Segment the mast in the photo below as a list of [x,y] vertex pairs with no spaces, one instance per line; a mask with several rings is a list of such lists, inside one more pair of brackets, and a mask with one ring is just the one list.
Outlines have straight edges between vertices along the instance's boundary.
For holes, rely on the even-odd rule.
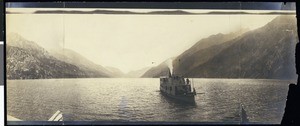
[[191,84],[193,88],[193,92],[194,90],[193,77],[192,79],[191,77]]
[[195,91],[193,77],[192,79],[193,91],[195,94],[196,92]]

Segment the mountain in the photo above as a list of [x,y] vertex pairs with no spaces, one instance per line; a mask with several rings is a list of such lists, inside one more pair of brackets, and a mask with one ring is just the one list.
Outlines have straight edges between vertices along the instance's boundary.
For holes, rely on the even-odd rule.
[[[295,59],[294,59],[296,40],[296,21],[294,16],[278,16],[263,27],[251,31],[245,30],[239,32],[227,34],[217,34],[201,40],[193,46],[178,56],[173,61],[173,70],[176,75],[181,75],[186,77],[209,78],[252,78],[275,79],[292,79],[296,78],[295,69]],[[163,63],[156,67],[152,68],[145,73],[142,77],[158,77],[163,74],[166,74],[167,66]]]
[[170,64],[170,62],[168,62],[173,60],[173,58],[169,58],[171,59],[168,59],[163,62],[157,66],[155,67],[150,68],[149,70],[144,73],[141,77],[144,78],[157,78],[161,76],[168,76],[169,74],[169,72],[171,68],[169,68]]
[[111,75],[114,77],[119,77],[117,78],[124,77],[125,74],[119,69],[114,67],[104,67],[110,72],[110,76]]
[[[184,75],[182,74],[186,71],[190,71],[192,69],[189,69],[193,62],[194,63],[201,63],[206,61],[216,53],[214,49],[210,51],[208,51],[203,55],[205,56],[201,58],[197,57],[204,52],[201,50],[203,50],[213,46],[221,44],[233,39],[249,30],[250,29],[241,29],[240,31],[234,32],[227,34],[221,34],[221,33],[209,36],[209,37],[202,39],[194,44],[191,48],[187,50],[180,55],[173,59],[174,73],[177,75]],[[157,66],[152,68],[145,73],[142,77],[157,77],[169,75],[168,74],[169,69],[167,64],[165,63],[169,60],[164,61],[164,62]]]
[[247,29],[241,29],[240,31],[234,32],[227,34],[221,34],[221,33],[214,35],[212,35],[199,41],[189,49],[184,52],[178,56],[176,58],[173,62],[174,70],[175,73],[179,75],[184,75],[186,71],[190,71],[194,69],[194,67],[206,62],[211,58],[218,54],[224,47],[228,46],[230,44],[225,44],[226,46],[216,46],[230,41],[236,38],[241,35],[247,31],[250,31]]
[[138,70],[132,71],[131,71],[124,75],[124,77],[133,78],[137,78],[141,77],[144,73],[150,69],[152,67],[146,67]]
[[65,49],[52,50],[48,52],[51,54],[51,55],[59,60],[63,61],[67,63],[72,64],[76,66],[82,70],[88,72],[92,78],[93,77],[103,76],[106,77],[113,77],[112,73],[102,66],[100,65],[98,65],[91,61],[86,58],[78,53],[72,50],[64,48]]
[[[192,64],[198,64],[188,67],[189,71],[182,71],[182,66],[178,65],[176,69],[185,74],[183,76],[194,77],[221,78],[253,78],[276,79],[292,79],[296,78],[295,69],[295,64],[294,53],[296,42],[296,21],[294,16],[279,16],[264,26],[256,30],[250,31],[235,39],[223,44],[211,47],[202,51],[204,52],[196,56],[201,57],[205,57],[208,52],[216,51],[217,52],[214,56],[210,58],[205,62],[201,63],[197,62],[192,62]],[[189,57],[185,57],[189,60],[185,60],[180,64],[185,64],[195,57],[191,56]]]
[[85,77],[83,78],[90,77],[108,77],[105,75],[96,75],[87,71],[83,70],[77,66],[58,59],[53,56],[47,51],[43,48],[34,42],[27,40],[21,36],[15,33],[12,33],[7,36],[7,46],[6,51],[7,65],[6,63],[7,69],[7,79],[34,79],[57,78],[74,78]]

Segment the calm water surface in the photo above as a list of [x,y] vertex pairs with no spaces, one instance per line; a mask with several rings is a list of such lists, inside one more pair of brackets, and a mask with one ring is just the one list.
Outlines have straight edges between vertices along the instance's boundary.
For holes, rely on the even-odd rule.
[[161,95],[159,91],[159,79],[131,79],[127,78],[115,79],[104,78],[98,79],[93,78],[91,79],[56,79],[34,80],[7,80],[7,108],[8,114],[17,118],[28,121],[43,120],[48,120],[58,109],[64,113],[64,120],[79,121],[83,120],[98,121],[115,121],[119,120],[134,121],[183,121],[206,122],[232,122],[239,121],[239,106],[241,102],[244,106],[250,122],[275,123],[280,123],[284,110],[289,81],[271,80],[235,79],[193,79],[198,94],[196,96],[196,104],[185,104],[174,101]]

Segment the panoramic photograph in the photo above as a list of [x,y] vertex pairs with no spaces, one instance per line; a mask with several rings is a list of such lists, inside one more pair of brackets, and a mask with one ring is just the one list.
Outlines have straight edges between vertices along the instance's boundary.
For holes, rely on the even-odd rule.
[[289,84],[298,81],[295,66],[295,48],[297,39],[296,11],[246,10],[168,9],[119,9],[97,8],[82,9],[74,8],[6,8],[6,37],[7,121],[86,121],[109,122],[185,122],[230,123],[236,124],[247,123],[279,124],[283,116]]

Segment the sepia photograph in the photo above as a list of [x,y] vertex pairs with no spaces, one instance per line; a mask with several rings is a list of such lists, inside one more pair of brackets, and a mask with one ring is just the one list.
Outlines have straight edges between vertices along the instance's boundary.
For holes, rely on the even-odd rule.
[[8,123],[15,124],[20,121],[45,121],[74,122],[78,121],[105,122],[176,122],[247,124],[280,124],[283,116],[290,83],[297,83],[297,77],[295,65],[295,49],[298,41],[295,4],[291,3],[291,10],[259,10],[199,9],[139,9],[117,8],[6,8],[6,75],[7,119]]

